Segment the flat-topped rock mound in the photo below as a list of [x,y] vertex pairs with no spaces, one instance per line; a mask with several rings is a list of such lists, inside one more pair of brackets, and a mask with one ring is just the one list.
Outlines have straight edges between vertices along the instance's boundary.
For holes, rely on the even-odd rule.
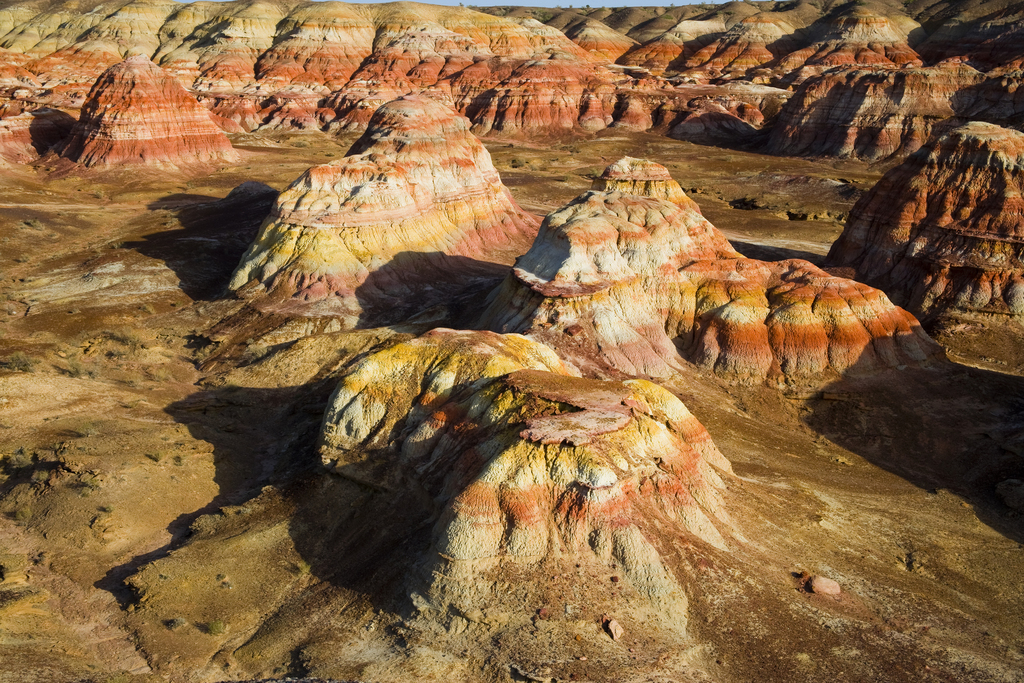
[[[615,181],[623,190],[591,190],[545,218],[534,244],[492,296],[478,326],[497,331],[523,333],[545,342],[587,373],[664,377],[675,373],[688,361],[730,379],[754,383],[766,379],[818,383],[846,372],[865,372],[921,362],[940,352],[911,314],[891,304],[882,291],[827,273],[803,260],[769,263],[741,257],[715,227],[703,217],[662,166],[624,158],[594,182],[598,188]],[[672,184],[676,202],[661,198]],[[646,187],[654,196],[643,196]]]
[[343,159],[309,169],[282,194],[231,279],[230,288],[257,297],[276,310],[356,317],[367,307],[423,304],[421,284],[489,261],[504,249],[514,251],[536,231],[536,219],[518,207],[503,184],[485,148],[470,131],[470,121],[439,103],[425,96],[406,96],[378,108],[367,129]]
[[624,576],[623,598],[635,596],[660,619],[679,628],[686,623],[686,598],[662,557],[662,549],[700,542],[724,549],[727,545],[723,479],[732,469],[701,424],[672,393],[646,380],[606,381],[584,379],[546,346],[521,336],[439,329],[367,357],[342,377],[325,413],[319,451],[328,470],[384,491],[414,489],[432,497],[439,509],[432,536],[428,595],[433,607],[443,611],[452,603],[463,615],[504,600],[488,578],[494,570],[532,572],[555,563],[616,562]]
[[207,109],[183,88],[176,78],[153,63],[147,57],[139,55],[126,59],[103,72],[90,91],[77,122],[67,140],[59,149],[60,156],[88,167],[115,167],[127,164],[144,164],[158,166],[183,167],[232,161],[238,158],[226,136],[213,122]]
[[890,297],[921,316],[953,310],[1024,316],[1024,133],[986,123],[972,121],[934,139],[889,172],[854,206],[843,233],[830,250],[828,262],[856,269],[857,277],[884,289]]

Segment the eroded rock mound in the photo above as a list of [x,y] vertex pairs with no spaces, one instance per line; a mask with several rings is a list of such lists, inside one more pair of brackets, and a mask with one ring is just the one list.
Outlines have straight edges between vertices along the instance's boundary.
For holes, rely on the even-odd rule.
[[851,371],[868,371],[923,361],[939,350],[909,313],[892,305],[882,292],[850,280],[831,276],[806,261],[763,262],[741,257],[658,164],[626,158],[609,168],[594,189],[546,217],[534,244],[491,297],[479,325],[496,331],[525,333],[557,349],[562,356],[589,373],[606,374],[609,369],[634,376],[667,376],[681,368],[684,359],[725,377],[743,381],[779,380],[817,382]]
[[987,123],[973,122],[954,129],[936,139],[890,171],[855,205],[842,235],[833,246],[828,257],[829,263],[856,268],[858,278],[882,288],[896,301],[922,316],[953,310],[1024,315],[1024,133]]
[[343,159],[309,169],[282,194],[232,277],[230,289],[246,288],[247,296],[260,295],[266,308],[347,317],[353,321],[367,308],[375,306],[395,311],[423,304],[437,280],[450,279],[457,270],[464,274],[501,255],[502,250],[514,251],[536,231],[536,219],[519,208],[503,185],[486,149],[470,132],[470,121],[426,96],[406,96],[378,108],[364,134]]
[[686,599],[657,550],[663,540],[674,548],[699,540],[724,549],[723,479],[732,470],[703,427],[674,395],[645,379],[620,382],[583,379],[544,345],[518,335],[439,329],[366,358],[345,375],[330,400],[321,432],[320,453],[326,467],[338,474],[386,491],[416,486],[440,507],[433,535],[430,596],[437,607],[454,602],[463,614],[502,599],[483,575],[514,561],[523,572],[539,568],[542,562],[616,562],[621,566],[630,590],[656,605],[660,617],[684,625]]
[[985,75],[958,61],[948,61],[933,67],[901,69],[882,67],[835,69],[806,81],[784,107],[769,139],[768,151],[779,155],[853,157],[873,161],[910,154],[921,147],[937,127],[956,116],[965,102],[974,98],[966,92],[984,81]]
[[901,27],[893,19],[866,11],[855,11],[826,22],[819,28],[820,34],[811,45],[786,55],[780,62],[777,69],[785,74],[804,67],[821,69],[832,67],[850,65],[919,67],[924,65],[917,53],[908,45],[909,31],[921,29],[917,23],[904,17]]
[[208,111],[172,76],[141,55],[126,59],[103,72],[92,88],[69,138],[58,150],[61,156],[89,167],[97,166],[112,167],[128,164],[147,164],[176,167],[232,161],[238,158],[226,136],[212,121]]

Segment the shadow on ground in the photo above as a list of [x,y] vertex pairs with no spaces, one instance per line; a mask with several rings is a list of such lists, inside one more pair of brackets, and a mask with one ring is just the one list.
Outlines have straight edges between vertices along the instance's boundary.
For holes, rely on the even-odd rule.
[[182,291],[194,300],[210,301],[221,296],[235,267],[255,237],[262,222],[269,212],[277,195],[276,190],[258,183],[245,183],[221,200],[197,195],[175,194],[164,197],[149,204],[150,211],[169,211],[174,218],[166,224],[172,229],[150,234],[138,241],[126,243],[125,248],[133,248],[143,255],[163,261],[178,277]]
[[729,243],[742,255],[747,258],[773,262],[792,259],[802,259],[820,267],[825,259],[825,255],[807,251],[742,241],[730,238]]
[[979,519],[1002,535],[1024,543],[1024,517],[1007,506],[996,492],[996,485],[1008,479],[1024,479],[1024,454],[1019,446],[1024,429],[1024,378],[938,360],[929,367],[882,373],[870,377],[839,381],[825,388],[819,399],[810,401],[806,424],[829,440],[925,490],[947,489],[971,505]]

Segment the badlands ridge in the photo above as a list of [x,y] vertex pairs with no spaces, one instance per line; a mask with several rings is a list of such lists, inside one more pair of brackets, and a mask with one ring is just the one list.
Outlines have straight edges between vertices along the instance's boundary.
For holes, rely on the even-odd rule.
[[1020,99],[1022,5],[1005,2],[738,2],[665,8],[560,9],[246,0],[231,2],[0,0],[0,172],[9,188],[0,207],[0,349],[0,679],[22,681],[637,681],[1013,681],[1024,664],[1024,527],[1024,333],[1024,100]]

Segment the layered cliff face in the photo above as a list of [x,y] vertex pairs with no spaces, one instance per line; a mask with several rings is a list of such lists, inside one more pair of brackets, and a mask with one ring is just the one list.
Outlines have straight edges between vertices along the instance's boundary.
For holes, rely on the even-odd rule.
[[769,140],[768,150],[775,154],[853,157],[874,161],[912,153],[923,145],[936,128],[957,116],[965,105],[976,98],[971,91],[985,80],[984,74],[959,61],[948,61],[934,67],[905,69],[879,67],[832,70],[806,81],[783,109]]
[[666,71],[677,71],[684,67],[686,60],[719,38],[726,30],[725,22],[720,16],[706,20],[683,20],[669,30],[652,40],[641,43],[622,56],[619,62],[626,65],[643,67],[649,69],[654,73],[662,73]]
[[694,53],[686,62],[686,72],[711,77],[726,75],[743,76],[752,75],[754,70],[796,50],[800,45],[794,36],[795,28],[783,20],[776,19],[766,14],[759,14],[747,18],[734,25],[719,38]]
[[[368,4],[277,2],[251,0],[183,5],[165,0],[115,0],[77,11],[74,6],[13,3],[0,10],[0,87],[21,88],[38,104],[77,109],[101,71],[132,55],[144,54],[176,77],[216,114],[216,122],[229,132],[291,129],[362,130],[378,106],[404,94],[434,91],[472,120],[478,133],[536,135],[579,134],[617,124],[642,131],[659,124],[652,112],[662,105],[674,106],[678,81],[703,83],[726,78],[789,86],[841,66],[908,68],[921,64],[912,44],[920,46],[930,64],[951,56],[991,73],[987,89],[977,97],[998,102],[973,116],[987,120],[1011,121],[996,112],[1010,108],[1017,117],[1024,109],[1016,96],[1021,55],[1017,46],[1019,10],[1012,8],[987,13],[976,7],[946,8],[874,5],[828,12],[806,2],[764,9],[736,2],[697,13],[675,9],[649,20],[627,19],[628,12],[560,12],[545,25],[519,11],[502,18],[471,10],[408,3]],[[842,127],[843,121],[819,122],[810,109],[836,110],[839,119],[867,95],[865,106],[897,116],[885,122],[846,121],[845,127],[880,129],[882,137],[907,139],[909,144],[882,142],[881,147],[913,150],[916,137],[929,134],[928,113],[916,114],[918,94],[903,95],[902,84],[914,91],[913,74],[905,85],[895,76],[889,98],[884,86],[842,95],[816,108],[823,85],[795,118],[810,116],[823,130]],[[737,122],[706,115],[687,136],[702,134],[703,127],[735,137]],[[608,70],[609,62],[645,69]],[[645,115],[630,105],[643,99]]]
[[96,82],[67,141],[58,149],[61,156],[89,167],[96,166],[114,167],[126,164],[143,164],[177,167],[233,161],[238,158],[226,136],[211,120],[209,112],[187,93],[176,79],[143,56],[135,56],[107,69]]
[[842,235],[830,249],[829,263],[856,268],[858,278],[882,288],[895,300],[921,316],[960,311],[1024,316],[1024,133],[974,121],[954,129],[936,139],[890,171],[855,205]]
[[440,610],[453,603],[462,614],[499,603],[504,598],[484,576],[498,567],[525,576],[544,567],[614,562],[623,569],[627,590],[656,609],[656,615],[678,627],[686,624],[686,598],[658,550],[700,541],[725,549],[727,534],[722,477],[732,471],[704,428],[674,395],[647,380],[605,381],[583,379],[547,347],[518,335],[438,329],[370,356],[345,373],[330,400],[320,435],[320,455],[330,471],[389,492],[414,487],[434,500],[440,511],[432,535],[429,597]]
[[432,288],[420,286],[431,278],[451,278],[454,271],[473,271],[475,259],[490,260],[498,251],[516,249],[536,231],[536,219],[519,208],[501,182],[486,150],[470,132],[470,121],[444,106],[424,96],[408,96],[383,105],[373,116],[365,133],[342,160],[311,168],[283,192],[233,276],[229,287],[263,299],[265,307],[354,318],[373,305],[394,311],[421,304]]
[[805,79],[809,72],[820,71],[831,67],[853,65],[878,66],[918,67],[924,64],[908,43],[910,31],[921,30],[920,25],[906,18],[898,24],[889,18],[864,11],[856,11],[850,14],[839,16],[818,28],[820,36],[810,45],[784,56],[775,68],[786,75],[804,69],[800,76]]
[[865,372],[924,361],[939,351],[909,313],[892,305],[882,292],[846,279],[834,277],[804,261],[763,262],[740,257],[661,166],[645,161],[626,158],[610,167],[592,190],[545,218],[535,242],[492,296],[478,325],[496,331],[525,333],[557,349],[562,356],[589,373],[621,372],[633,376],[667,377],[682,367],[684,359],[729,379],[756,383],[767,379],[817,383],[846,372]]

